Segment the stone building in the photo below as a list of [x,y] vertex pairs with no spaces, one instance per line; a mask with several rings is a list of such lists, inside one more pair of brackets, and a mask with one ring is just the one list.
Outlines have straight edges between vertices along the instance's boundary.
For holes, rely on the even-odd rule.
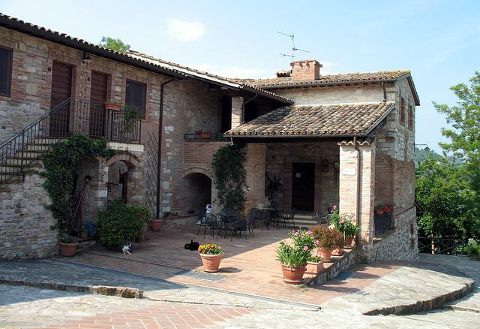
[[[171,212],[182,214],[203,209],[206,203],[215,203],[211,166],[212,156],[219,147],[233,142],[244,146],[247,157],[247,208],[267,204],[265,177],[278,177],[284,185],[283,191],[276,194],[274,202],[284,208],[325,213],[330,205],[339,204],[341,212],[353,213],[361,225],[363,244],[370,260],[391,259],[414,259],[416,255],[413,155],[415,107],[419,102],[410,73],[405,71],[328,75],[320,75],[321,65],[316,61],[292,62],[292,70],[281,74],[275,79],[247,80],[242,81],[224,78],[165,61],[133,51],[123,54],[4,15],[0,15],[0,232],[0,258],[22,258],[43,257],[55,254],[58,237],[49,228],[54,221],[47,207],[49,199],[43,187],[42,166],[39,155],[64,137],[76,133],[107,139],[110,147],[119,151],[112,159],[84,159],[77,172],[77,184],[74,193],[80,221],[94,220],[97,212],[113,199],[122,198],[129,202],[148,205],[156,217]],[[375,228],[375,206],[393,206],[393,228],[380,240]],[[126,120],[127,111],[137,112],[133,119]]]

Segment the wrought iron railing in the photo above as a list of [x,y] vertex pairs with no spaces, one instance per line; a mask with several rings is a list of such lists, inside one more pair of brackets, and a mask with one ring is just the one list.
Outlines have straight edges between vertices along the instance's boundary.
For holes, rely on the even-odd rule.
[[431,237],[418,237],[418,247],[420,253],[443,254],[455,255],[456,254],[462,254],[467,241],[463,238],[447,237],[438,238],[438,237],[433,238]]
[[[38,155],[41,151],[45,151],[51,145],[72,134],[84,134],[96,138],[105,138],[110,141],[133,143],[139,143],[141,139],[141,117],[126,117],[122,111],[106,111],[103,104],[79,99],[70,98],[58,104],[55,108],[24,128],[21,132],[0,144],[0,181],[4,181],[11,177],[23,175],[25,167],[29,165]],[[29,145],[34,146],[30,150]]]
[[184,137],[185,141],[190,142],[199,142],[218,141],[227,141],[227,137],[226,139],[223,135],[223,133],[217,133],[205,132],[197,133],[199,132],[195,133],[190,133],[184,134]]

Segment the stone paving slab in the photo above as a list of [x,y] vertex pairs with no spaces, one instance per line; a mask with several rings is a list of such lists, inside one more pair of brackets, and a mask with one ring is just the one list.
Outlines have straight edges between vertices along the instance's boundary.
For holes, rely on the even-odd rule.
[[339,297],[328,302],[324,305],[324,309],[350,309],[350,311],[367,315],[386,314],[410,314],[440,308],[446,303],[464,296],[473,290],[474,280],[470,278],[464,273],[453,267],[430,263],[420,263],[405,265],[375,281],[372,285],[366,287],[359,292]]

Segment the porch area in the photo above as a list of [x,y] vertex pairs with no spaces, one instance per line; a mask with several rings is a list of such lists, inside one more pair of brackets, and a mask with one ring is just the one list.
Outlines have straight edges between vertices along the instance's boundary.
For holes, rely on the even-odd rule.
[[[254,236],[229,238],[205,236],[201,234],[197,235],[197,227],[193,224],[176,225],[174,218],[168,222],[161,232],[150,232],[150,240],[135,244],[135,248],[131,255],[123,255],[120,250],[106,250],[100,246],[79,252],[76,257],[68,261],[142,275],[184,285],[205,287],[227,292],[301,304],[322,305],[336,297],[357,292],[373,283],[379,278],[399,268],[398,264],[384,264],[373,267],[357,265],[342,273],[338,277],[322,285],[309,286],[308,282],[314,278],[305,276],[305,285],[297,286],[288,285],[283,282],[280,262],[276,260],[276,246],[287,237],[288,230],[283,228],[266,230],[259,227],[254,230]],[[218,243],[224,251],[224,256],[218,273],[204,273],[201,265],[201,261],[197,251],[184,250],[184,245],[192,240],[202,243]],[[340,260],[338,256],[333,262],[325,264],[327,269]]]

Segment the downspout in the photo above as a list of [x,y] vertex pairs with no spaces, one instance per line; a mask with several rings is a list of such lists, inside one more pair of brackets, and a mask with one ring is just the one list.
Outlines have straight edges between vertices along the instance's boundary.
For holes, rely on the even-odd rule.
[[385,86],[385,82],[382,82],[383,94],[383,102],[386,102],[387,98],[386,90]]
[[244,122],[244,117],[245,105],[256,99],[258,97],[258,93],[255,93],[255,95],[246,101],[242,103],[242,107],[240,124],[243,124]]
[[361,199],[360,195],[361,191],[360,189],[361,185],[360,184],[361,180],[360,179],[361,159],[361,153],[359,147],[358,149],[357,141],[357,137],[354,137],[353,141],[354,145],[354,149],[356,150],[357,154],[357,173],[356,188],[357,194],[356,198],[356,202],[355,217],[358,225],[360,226],[361,222],[359,217],[360,211],[360,203]]
[[164,97],[164,89],[165,85],[172,82],[177,80],[175,77],[165,81],[161,83],[160,88],[160,100],[159,117],[158,130],[158,134],[157,165],[158,163],[157,172],[157,178],[156,213],[156,218],[159,219],[160,217],[160,200],[161,168],[161,162],[162,140],[163,119]]

